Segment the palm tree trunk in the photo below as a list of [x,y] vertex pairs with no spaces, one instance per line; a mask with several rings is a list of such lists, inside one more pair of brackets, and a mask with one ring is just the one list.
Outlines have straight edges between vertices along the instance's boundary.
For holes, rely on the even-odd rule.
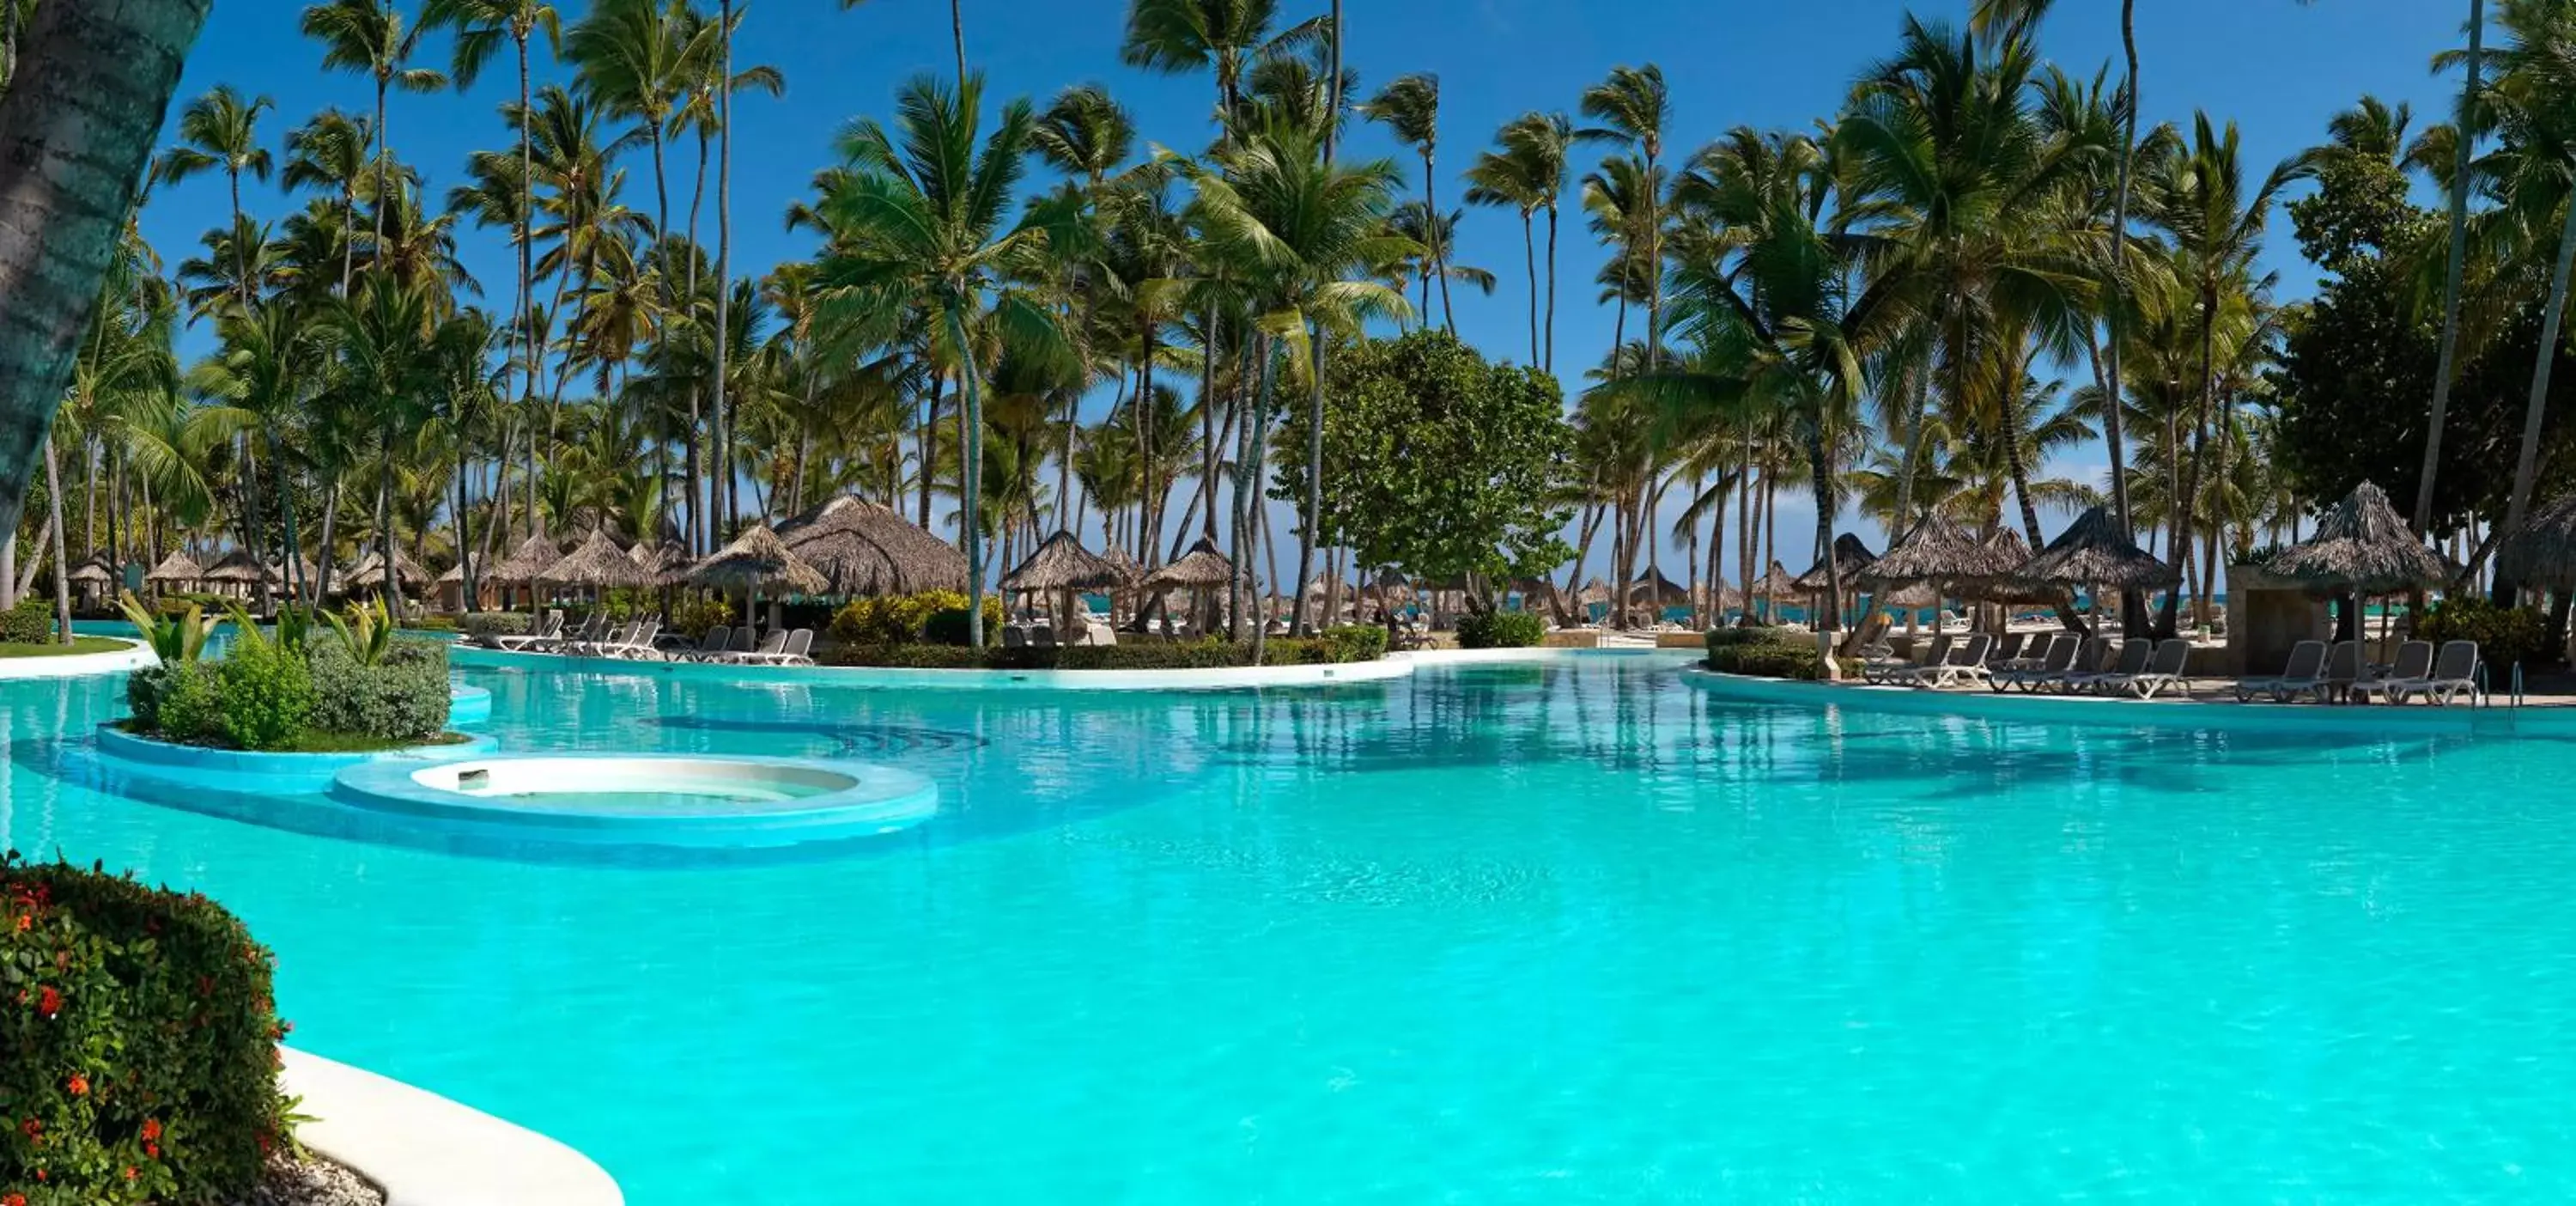
[[389,180],[389,153],[387,117],[387,81],[381,74],[376,83],[377,187],[371,248],[371,265],[383,259],[382,243],[384,219],[390,193]]
[[[68,572],[72,562],[68,559],[63,520],[63,501],[58,464],[58,456],[51,440],[47,439],[44,445],[44,464],[48,494],[48,524],[51,552],[56,570],[53,577],[59,643],[67,646],[76,643],[71,613],[71,596]],[[0,6],[6,6],[10,0],[0,0]],[[122,581],[121,566],[118,577]]]
[[980,471],[981,407],[977,374],[964,327],[960,301],[949,305],[947,318],[960,358],[959,376],[964,399],[960,415],[961,502],[962,536],[969,566],[970,646],[979,649],[984,646],[983,613],[985,582],[980,516]]
[[16,45],[18,59],[45,64],[45,70],[14,78],[0,100],[0,146],[9,147],[13,168],[0,198],[0,296],[9,300],[0,314],[0,532],[15,532],[36,456],[72,373],[77,346],[100,304],[100,284],[116,247],[186,55],[211,7],[211,0],[134,0],[121,4],[50,3],[40,8]]
[[[2209,424],[2215,401],[2216,379],[2214,373],[2214,313],[2217,300],[2215,287],[2207,284],[2201,289],[2202,317],[2200,400],[2194,418],[2190,455],[2178,497],[2174,501],[2176,519],[2173,563],[2178,569],[2189,570],[2190,543],[2197,534],[2194,527],[2196,503],[2203,476]],[[2175,631],[2180,591],[2168,593],[2159,632],[2169,637]],[[2195,599],[2196,610],[2205,604],[2205,600]]]
[[1312,573],[1315,548],[1320,541],[1321,499],[1322,494],[1324,405],[1327,335],[1320,322],[1310,323],[1311,375],[1305,455],[1306,494],[1295,578],[1291,579],[1292,636],[1304,637],[1310,632],[1303,603],[1303,590]]
[[[732,94],[731,45],[734,0],[723,0],[720,5],[718,94],[717,249],[715,272],[716,304],[712,414],[719,478],[714,482],[715,494],[727,504],[719,509],[727,520],[738,520],[739,501],[733,466],[727,399],[731,283],[730,276],[730,171],[731,151],[730,100]],[[980,637],[980,613],[973,627]]]
[[1728,500],[1726,484],[1721,477],[1714,494],[1710,528],[1706,544],[1706,575],[1704,583],[1694,583],[1702,586],[1708,614],[1707,628],[1723,627],[1722,585],[1724,581],[1722,550]]
[[[2138,62],[2134,29],[2134,0],[2123,0],[2121,17],[2123,46],[2126,63],[2126,104],[2123,115],[2124,130],[2118,165],[2111,235],[2110,276],[2106,313],[2109,336],[2105,429],[2114,517],[2122,534],[2134,536],[2125,470],[2120,395],[2122,380],[2120,369],[2122,342],[2118,321],[2126,298],[2124,270],[2128,207],[2131,195],[2139,103]],[[2123,604],[2123,624],[2143,609]]]
[[[952,32],[958,81],[962,90],[966,77],[966,57],[963,32],[961,0],[950,0],[952,19]],[[729,80],[730,74],[729,62],[726,71]]]
[[933,485],[938,442],[937,437],[938,420],[946,376],[934,365],[925,415],[918,435],[920,464],[918,484],[918,524],[926,529],[931,525]]
[[335,567],[336,524],[341,485],[338,477],[335,473],[325,491],[325,504],[318,559],[315,594],[317,601],[329,595]]
[[1217,432],[1217,407],[1214,402],[1216,370],[1220,355],[1221,338],[1216,304],[1211,302],[1205,318],[1201,401],[1203,446],[1202,451],[1202,489],[1209,492],[1209,502],[1202,512],[1202,537],[1214,546],[1220,537],[1213,497],[1214,483],[1218,477],[1221,458]]
[[[1434,155],[1428,150],[1424,154],[1424,182],[1427,225],[1434,238],[1432,253],[1432,267],[1439,284],[1444,325],[1448,333],[1454,337],[1456,332],[1449,280],[1446,271],[1447,241],[1441,223],[1441,214],[1436,202],[1434,182]],[[1527,223],[1525,215],[1525,241]]]
[[1528,319],[1532,362],[1539,362],[1541,355],[1533,223],[1531,213],[1525,209],[1522,214],[1524,229],[1525,270],[1528,276],[1530,289],[1528,308]]
[[[261,515],[260,511],[257,461],[251,450],[251,439],[245,434],[242,439],[246,528],[244,546],[255,558],[263,555]],[[271,604],[271,593],[266,573],[257,576],[254,589],[255,605],[264,614]]]
[[[533,413],[539,362],[542,357],[533,305],[532,200],[533,155],[531,130],[530,69],[528,35],[523,31],[517,34],[521,117],[519,138],[522,162],[518,236],[519,316],[523,352],[521,405],[524,412]],[[465,579],[467,610],[474,610],[473,579],[470,571]],[[502,476],[506,476],[507,440],[505,435],[501,452]],[[531,428],[529,453],[533,467],[533,432]],[[496,498],[504,494],[496,478]]]
[[[2554,359],[2559,353],[2558,341],[2569,290],[2571,266],[2576,266],[2576,195],[2565,203],[2567,211],[2540,340],[2506,515],[2500,530],[2511,534],[2519,529],[2527,511],[2537,471],[2537,457]],[[2519,584],[2499,573],[2493,592],[2495,602],[2511,604]]]
[[2412,522],[2419,534],[2429,530],[2448,402],[2454,369],[2466,236],[2465,227],[2473,138],[2473,109],[2480,79],[2484,1],[2471,0],[2465,83],[2457,123],[2454,173],[2449,202],[2449,230],[2444,299],[2444,318],[2434,391]]
[[1151,424],[1147,417],[1152,397],[1152,377],[1157,344],[1154,320],[1148,316],[1140,318],[1142,354],[1136,400],[1131,411],[1131,422],[1134,426],[1140,483],[1138,536],[1142,546],[1133,550],[1147,568],[1155,567],[1156,542],[1147,535],[1160,533],[1159,523],[1149,524],[1148,518],[1159,515],[1163,499],[1155,478]]
[[1816,516],[1816,537],[1826,568],[1826,587],[1814,614],[1808,618],[1810,627],[1819,632],[1833,633],[1840,628],[1841,585],[1833,549],[1834,531],[1835,493],[1830,475],[1832,466],[1822,423],[1807,424],[1806,445]]
[[1545,333],[1543,357],[1543,367],[1553,375],[1553,331],[1556,308],[1557,270],[1558,209],[1552,197],[1547,205],[1549,237],[1547,243],[1547,296],[1545,310]]

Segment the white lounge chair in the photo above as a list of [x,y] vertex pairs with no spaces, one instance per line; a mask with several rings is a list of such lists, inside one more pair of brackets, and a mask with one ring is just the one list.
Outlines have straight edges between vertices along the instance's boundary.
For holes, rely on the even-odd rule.
[[549,614],[537,630],[526,634],[495,636],[487,639],[486,644],[495,649],[513,652],[531,651],[538,646],[555,640],[561,634],[562,618],[559,612]]
[[1982,681],[1986,673],[1983,662],[1993,643],[1992,633],[1968,633],[1964,640],[1954,643],[1940,661],[1896,674],[1890,681],[1926,688],[1941,689],[1963,682]]
[[2096,691],[2110,691],[2149,670],[2156,644],[2152,639],[2131,638],[2124,641],[2119,658],[2112,668],[2094,673],[2068,673],[2062,685],[2069,690]]
[[729,652],[722,660],[740,664],[762,664],[783,653],[789,633],[782,629],[773,629],[756,648]]
[[1988,685],[1998,692],[2017,687],[2026,692],[2034,691],[2039,684],[2061,681],[2073,665],[2083,644],[2083,639],[2069,632],[2053,635],[2044,651],[2036,661],[2029,660],[1989,676]]
[[2320,703],[2333,701],[2343,689],[2359,679],[2361,670],[2360,647],[2356,641],[2339,641],[2330,646],[2320,667],[2314,674],[2304,677],[2284,676],[2273,689],[2274,699],[2283,702],[2302,695],[2310,695]]
[[676,655],[675,660],[696,661],[706,661],[723,652],[730,643],[733,630],[730,625],[716,625],[710,627],[695,648]]
[[2128,693],[2145,701],[2168,689],[2179,692],[2186,688],[2185,672],[2191,647],[2190,642],[2181,638],[2169,638],[2156,644],[2146,670],[2131,674],[2117,673],[2093,676],[2090,685],[2106,693]]
[[1938,634],[1928,643],[1915,646],[1915,659],[1911,661],[1893,660],[1873,666],[1864,664],[1864,678],[1867,683],[1884,684],[1897,679],[1938,665],[1945,661],[1951,644],[1951,637],[1947,634]]
[[2354,682],[2350,690],[2356,701],[2367,702],[2373,694],[2394,699],[2398,683],[2419,683],[2429,679],[2435,658],[2435,647],[2431,641],[2409,640],[2400,645],[2396,661],[2386,674],[2369,674]]
[[2441,647],[2429,677],[2395,684],[2393,698],[2400,704],[2407,702],[2412,695],[2421,694],[2436,705],[2445,706],[2464,693],[2473,695],[2478,689],[2475,679],[2480,659],[2476,642],[2455,640],[2446,642]]
[[[786,633],[772,633],[773,640],[765,643],[761,649],[749,654],[737,655],[736,660],[761,665],[809,665],[813,663],[809,655],[813,636],[812,630],[800,628]],[[778,648],[770,649],[770,644],[776,644]]]
[[2234,688],[2238,702],[2251,702],[2258,694],[2285,703],[2291,691],[2283,685],[2289,683],[2312,683],[2319,680],[2328,651],[2327,642],[2320,640],[2301,640],[2294,645],[2281,674],[2240,678]]

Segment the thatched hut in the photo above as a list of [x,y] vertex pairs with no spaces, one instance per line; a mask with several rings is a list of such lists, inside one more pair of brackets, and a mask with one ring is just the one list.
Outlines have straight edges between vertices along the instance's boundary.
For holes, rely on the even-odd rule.
[[492,567],[485,576],[497,583],[512,585],[532,585],[538,581],[540,574],[561,559],[563,552],[561,545],[552,537],[542,532],[530,536],[498,565]]
[[1629,583],[1623,593],[1630,603],[1654,606],[1684,606],[1690,602],[1691,596],[1687,589],[1652,567],[1648,567]]
[[1847,532],[1836,536],[1829,559],[1820,559],[1814,566],[1793,580],[1793,586],[1803,593],[1820,594],[1828,588],[1828,567],[1832,568],[1844,591],[1849,592],[1854,589],[1857,577],[1878,558],[1856,535]]
[[962,551],[883,505],[852,495],[838,496],[781,524],[777,533],[790,549],[827,579],[825,588],[817,592],[836,595],[908,594],[931,590],[966,590],[969,570]]
[[216,592],[238,598],[248,598],[255,587],[264,580],[272,587],[282,584],[282,579],[274,569],[264,564],[245,550],[235,549],[203,572],[200,581],[215,588]]
[[2383,492],[2374,484],[2365,481],[2321,518],[2309,539],[2277,553],[2264,567],[2274,576],[2299,581],[2316,593],[2386,594],[2447,582],[2453,569],[2443,556],[2425,544],[2396,513]]
[[175,550],[145,574],[146,586],[184,590],[193,588],[202,582],[205,570],[182,550]]
[[[749,529],[730,544],[672,576],[676,581],[722,591],[739,591],[744,597],[743,617],[749,619],[760,594],[772,592],[824,593],[830,580],[792,551],[774,531],[763,524]],[[770,625],[778,622],[774,600]]]
[[1856,576],[1861,585],[1872,587],[1921,583],[1941,584],[1963,577],[1974,577],[1990,566],[1990,557],[1971,533],[1946,519],[1936,516],[1922,520]]
[[2178,586],[2183,578],[2179,570],[2138,547],[2120,529],[2106,509],[2098,505],[2088,510],[2013,575],[2022,582],[2091,591],[2096,599],[2105,592],[2146,591]]
[[638,541],[628,551],[628,558],[659,579],[687,565],[690,559],[685,545],[680,540],[665,538],[657,541]]
[[1001,588],[1006,591],[1046,594],[1053,598],[1053,614],[1059,627],[1072,624],[1079,610],[1074,597],[1078,591],[1123,587],[1129,578],[1119,566],[1085,549],[1069,531],[1059,530],[1048,538],[1018,566],[1001,579]]
[[2500,538],[2492,554],[2498,581],[2517,583],[2525,587],[2566,592],[2576,589],[2576,493],[2551,500],[2529,512],[2518,529]]
[[1191,590],[1201,621],[1213,622],[1215,592],[1227,588],[1236,576],[1233,566],[1211,541],[1201,537],[1183,557],[1146,574],[1138,585],[1149,596],[1159,597],[1173,589]]
[[1764,574],[1754,580],[1746,598],[1757,605],[1766,620],[1775,616],[1777,606],[1784,601],[1798,599],[1803,593],[1797,586],[1795,580],[1778,560],[1772,560]]
[[542,584],[563,587],[585,588],[595,592],[621,588],[634,589],[658,585],[660,576],[638,564],[603,530],[594,529],[577,549],[538,573],[536,581]]
[[90,608],[98,606],[111,592],[117,582],[117,576],[113,568],[102,558],[95,556],[78,563],[68,575],[68,582],[80,606]]
[[[381,587],[385,576],[381,566],[380,552],[370,548],[342,580],[350,589],[376,589]],[[395,551],[395,577],[399,587],[416,587],[433,582],[436,578],[398,547]]]

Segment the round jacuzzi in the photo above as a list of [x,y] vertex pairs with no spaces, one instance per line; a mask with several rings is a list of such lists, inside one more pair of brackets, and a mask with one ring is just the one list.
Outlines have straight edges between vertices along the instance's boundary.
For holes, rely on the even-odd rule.
[[488,835],[607,845],[706,848],[787,846],[881,834],[915,824],[936,812],[937,787],[923,776],[891,767],[844,761],[707,754],[530,754],[475,757],[430,765],[389,763],[355,766],[339,773],[332,796],[346,804]]

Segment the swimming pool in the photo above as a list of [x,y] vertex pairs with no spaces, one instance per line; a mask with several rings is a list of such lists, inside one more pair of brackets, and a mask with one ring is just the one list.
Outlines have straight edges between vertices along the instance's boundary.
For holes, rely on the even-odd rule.
[[304,835],[110,797],[62,779],[63,743],[121,706],[113,681],[6,685],[0,840],[209,890],[280,952],[282,1006],[311,1050],[403,1078],[559,1137],[604,1163],[638,1206],[692,1203],[2018,1201],[2056,1195],[2171,1201],[2554,1201],[2576,1196],[2576,929],[2562,914],[2576,854],[2565,741],[2539,735],[2101,728],[1735,704],[1685,686],[1671,657],[1604,656],[1433,671],[1385,684],[1254,694],[991,695],[478,671],[506,747],[755,753],[887,761],[938,782],[937,818],[835,857],[707,866],[532,863]]

